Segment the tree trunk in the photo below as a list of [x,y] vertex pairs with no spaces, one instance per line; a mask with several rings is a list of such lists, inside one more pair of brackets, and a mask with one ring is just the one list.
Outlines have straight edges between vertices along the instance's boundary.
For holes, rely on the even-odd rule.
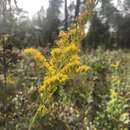
[[65,21],[64,30],[67,31],[68,25],[68,13],[67,4],[67,0],[65,0]]
[[75,11],[75,19],[78,15],[79,17],[80,7],[80,3],[81,1],[80,0],[76,0],[76,4]]

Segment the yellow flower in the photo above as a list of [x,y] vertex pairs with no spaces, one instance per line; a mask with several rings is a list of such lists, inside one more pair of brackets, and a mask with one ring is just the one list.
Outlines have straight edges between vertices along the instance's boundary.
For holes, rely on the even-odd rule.
[[120,62],[116,62],[115,64],[111,64],[111,67],[115,69],[118,69]]
[[95,81],[99,78],[96,76],[95,76],[93,77],[93,81]]
[[49,67],[49,65],[46,59],[43,55],[41,55],[43,54],[36,49],[32,48],[28,48],[24,50],[24,54],[25,53],[30,56],[34,58],[35,61],[39,64],[40,64],[40,66],[47,68]]
[[118,93],[114,90],[112,88],[111,93],[111,97],[117,97]]
[[70,60],[70,62],[75,61],[79,61],[80,63],[80,57],[77,55],[73,55]]
[[[25,49],[24,52],[33,58],[40,66],[41,67],[46,69],[45,73],[43,76],[43,80],[40,86],[39,87],[39,93],[41,97],[42,103],[47,102],[53,94],[54,93],[53,88],[55,88],[58,86],[60,86],[68,80],[71,75],[76,75],[79,73],[83,72],[87,72],[92,69],[88,66],[82,64],[80,60],[80,56],[78,55],[80,48],[79,49],[81,41],[83,40],[85,36],[85,32],[84,27],[87,21],[86,15],[87,16],[88,16],[88,12],[84,10],[81,14],[81,16],[77,17],[77,23],[72,24],[66,32],[61,31],[56,42],[57,47],[52,49],[50,53],[51,55],[47,59],[43,56],[41,52],[40,53],[37,49],[31,48]],[[39,111],[43,110],[43,114],[46,110],[45,111],[44,106],[40,106],[39,109]]]
[[129,113],[126,112],[124,113],[120,116],[120,121],[121,121],[125,124],[129,124],[130,121],[129,116],[130,116]]
[[56,57],[60,55],[61,53],[62,55],[62,50],[59,48],[54,48],[53,50],[52,48],[51,55],[55,57]]
[[47,113],[47,107],[46,109],[45,105],[40,105],[38,109],[38,112],[41,113]]
[[87,72],[91,70],[91,68],[90,67],[86,65],[81,65],[83,66],[80,66],[77,70],[78,73],[85,72]]
[[118,77],[116,76],[112,76],[112,80],[114,81],[117,81],[118,79]]
[[65,52],[69,52],[69,51],[73,52],[78,51],[78,49],[76,45],[74,44],[76,43],[71,43],[70,46],[68,46],[65,50]]
[[58,76],[58,81],[59,79],[60,83],[64,83],[68,78],[68,76],[64,74],[60,73]]

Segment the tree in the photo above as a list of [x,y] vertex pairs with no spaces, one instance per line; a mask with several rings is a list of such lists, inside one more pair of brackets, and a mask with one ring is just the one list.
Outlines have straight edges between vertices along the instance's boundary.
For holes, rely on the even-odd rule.
[[86,47],[98,48],[96,47],[101,46],[105,48],[110,47],[111,47],[110,43],[110,39],[109,26],[107,22],[106,23],[102,23],[101,19],[98,17],[96,13],[95,14],[92,18],[90,27],[89,32],[85,41],[83,44],[83,47],[88,46]]
[[[6,25],[10,20],[10,24],[12,22],[13,24],[14,16],[13,18],[14,14],[13,16],[14,10],[14,8],[17,8],[17,1],[15,0],[1,0],[0,3],[0,21],[3,25],[1,31],[2,32],[7,32],[8,31]],[[12,7],[12,1],[14,3],[15,7]]]
[[44,7],[41,7],[41,8],[37,13],[36,17],[33,18],[32,23],[32,27],[34,31],[33,30],[33,35],[36,39],[37,46],[40,46],[45,47],[46,46],[48,41],[48,37],[46,37],[46,33],[48,26],[46,28],[47,23],[46,18],[46,13]]
[[63,30],[67,31],[68,25],[68,13],[67,4],[67,0],[65,0],[64,5],[65,5],[64,9],[65,7],[65,18],[64,22],[65,22],[64,28],[66,28]]
[[79,17],[80,8],[81,0],[76,0],[76,1],[75,14],[75,19],[78,15]]
[[47,10],[46,23],[46,25],[44,29],[45,29],[45,32],[46,36],[45,34],[46,39],[46,43],[51,45],[52,46],[54,45],[54,41],[58,34],[60,25],[60,18],[59,16],[60,12],[60,8],[62,1],[63,0],[49,0],[49,6]]
[[1,0],[0,3],[0,14],[4,16],[6,14],[6,10],[10,9],[11,12],[12,9],[12,1],[14,3],[17,8],[17,0]]
[[[129,47],[129,40],[130,40],[128,35],[129,33],[129,17],[130,17],[128,12],[129,12],[130,7],[129,0],[125,0],[124,2],[124,6],[123,4],[121,5],[125,7],[123,11],[122,8],[118,6],[116,7],[113,2],[115,1],[113,0],[101,0],[101,6],[100,8],[95,10],[96,15],[92,18],[91,23],[91,25],[89,31],[90,31],[87,38],[88,45],[95,48],[100,45],[101,46],[105,47],[110,49],[114,47],[119,48],[125,48]],[[97,30],[99,31],[96,31]]]
[[130,1],[129,0],[125,0],[124,3],[124,8],[125,12],[129,14],[130,8]]

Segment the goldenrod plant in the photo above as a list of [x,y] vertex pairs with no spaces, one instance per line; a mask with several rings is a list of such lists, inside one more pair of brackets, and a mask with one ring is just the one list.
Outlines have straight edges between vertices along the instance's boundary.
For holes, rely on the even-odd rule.
[[[89,66],[81,64],[79,53],[79,47],[81,42],[86,35],[84,29],[85,23],[86,25],[87,20],[91,13],[90,10],[84,9],[81,13],[81,15],[76,19],[74,24],[71,25],[68,29],[68,31],[63,32],[60,32],[59,36],[56,42],[57,47],[53,48],[50,53],[50,57],[48,58],[47,58],[40,52],[36,49],[32,48],[28,48],[24,50],[25,54],[32,57],[36,62],[40,68],[45,70],[45,74],[42,82],[38,89],[39,91],[40,96],[40,100],[41,102],[37,111],[31,123],[29,130],[31,130],[32,126],[39,115],[42,116],[48,112],[49,110],[49,104],[53,95],[57,89],[57,88],[62,86],[66,81],[75,75],[77,75],[80,73],[84,72],[88,72],[91,68]],[[89,3],[90,7],[93,7],[95,0],[90,0]],[[87,3],[88,5],[88,0]]]
[[119,72],[120,62],[118,61],[115,63],[110,65],[110,69],[112,72],[110,83],[111,88],[110,89],[110,98],[107,103],[103,106],[101,107],[105,107],[104,111],[102,112],[98,112],[97,115],[95,122],[96,126],[97,129],[99,130],[103,128],[105,129],[103,130],[128,130],[130,120],[129,119],[129,113],[126,108],[130,106],[128,105],[127,101],[128,99],[124,96],[120,90],[120,89],[122,86],[121,81],[119,76]]

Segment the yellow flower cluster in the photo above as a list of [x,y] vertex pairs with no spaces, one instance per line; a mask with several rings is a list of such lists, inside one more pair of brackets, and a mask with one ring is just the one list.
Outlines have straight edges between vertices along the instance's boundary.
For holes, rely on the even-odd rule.
[[[74,30],[70,30],[70,32],[62,32],[59,37],[59,41],[57,41],[58,48],[53,48],[51,52],[51,56],[48,61],[42,54],[42,53],[37,50],[33,48],[29,48],[24,50],[25,53],[33,57],[34,59],[41,67],[46,69],[46,73],[42,84],[39,88],[39,92],[43,94],[41,95],[47,95],[43,93],[45,93],[54,86],[59,86],[65,82],[69,77],[69,75],[70,75],[83,72],[90,70],[90,67],[81,64],[79,55],[78,54],[79,50],[77,42],[74,41],[76,40],[72,36],[76,35],[77,31],[75,28]],[[69,36],[71,36],[71,41],[68,40]],[[45,97],[44,99],[46,99]]]
[[69,37],[68,32],[64,32],[62,30],[59,34],[58,38],[57,43],[56,43],[58,47],[62,48],[63,47],[67,47],[69,43]]
[[114,98],[112,97],[117,97],[118,93],[114,90],[112,88],[111,93],[111,97]]
[[68,78],[68,76],[64,74],[60,73],[59,73],[55,75],[50,76],[52,77],[47,76],[49,77],[46,76],[44,79],[43,84],[39,89],[39,92],[43,92],[50,87],[54,86],[52,85],[60,84],[64,83]]
[[91,69],[91,67],[84,65],[81,66],[77,69],[77,73],[86,72],[90,71]]
[[[50,54],[51,54],[49,58],[47,59],[43,56],[41,52],[40,52],[36,49],[33,48],[25,49],[24,52],[29,55],[32,56],[37,63],[40,64],[41,67],[46,69],[44,77],[42,82],[40,86],[39,87],[39,91],[41,98],[41,100],[43,104],[47,102],[46,100],[48,100],[54,93],[56,88],[62,85],[65,81],[69,79],[72,74],[76,75],[82,72],[87,72],[91,69],[90,67],[86,65],[82,65],[79,54],[79,45],[80,43],[83,39],[85,37],[84,26],[87,21],[86,17],[83,16],[88,16],[88,15],[87,11],[86,11],[82,13],[84,14],[78,17],[80,18],[77,18],[77,23],[72,24],[72,26],[65,32],[60,32],[59,36],[56,43],[57,47],[52,49]],[[84,19],[85,17],[85,21]]]
[[61,71],[63,73],[69,74],[70,73],[75,73],[78,68],[79,68],[80,64],[80,62],[78,61],[74,61],[72,62],[67,64]]
[[[50,95],[49,93],[53,86],[59,86],[63,84],[68,78],[69,80],[69,75],[76,74],[83,72],[86,72],[90,70],[90,67],[85,65],[82,65],[80,59],[79,55],[78,54],[78,48],[77,44],[71,43],[67,46],[69,47],[59,47],[52,49],[51,54],[51,56],[48,61],[39,51],[33,48],[25,49],[24,52],[29,55],[33,57],[36,62],[41,65],[44,70],[44,66],[46,70],[46,74],[45,75],[42,83],[40,87],[39,85],[39,91],[42,96],[41,98],[44,100],[45,98],[46,100],[48,95]],[[43,95],[46,96],[46,97],[43,97]]]
[[44,113],[48,111],[47,110],[45,106],[46,105],[40,105],[38,109],[39,114],[40,113]]
[[27,55],[32,56],[35,61],[37,61],[37,63],[41,66],[39,67],[43,67],[48,68],[49,66],[49,65],[46,59],[43,55],[41,55],[43,54],[36,49],[32,48],[28,48],[24,50],[24,53],[29,54]]
[[114,64],[111,64],[111,67],[115,69],[116,71],[119,67],[120,63],[119,61]]
[[59,57],[60,54],[60,56],[63,55],[77,52],[78,50],[77,45],[76,47],[75,43],[70,43],[70,45],[66,47],[62,46],[62,47],[52,49],[51,54],[53,57]]

